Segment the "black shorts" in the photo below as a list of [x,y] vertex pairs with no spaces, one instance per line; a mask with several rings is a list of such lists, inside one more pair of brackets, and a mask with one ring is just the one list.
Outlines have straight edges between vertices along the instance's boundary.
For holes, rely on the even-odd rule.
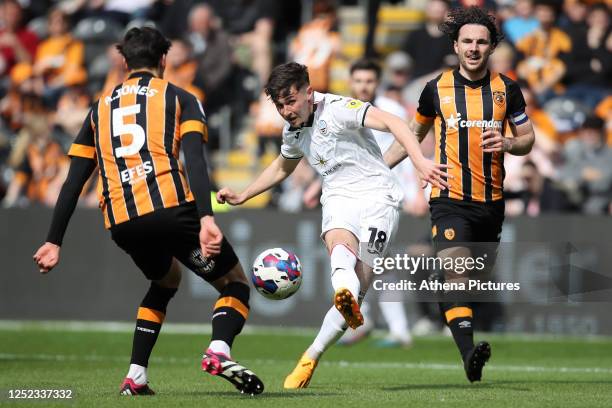
[[432,238],[436,252],[446,248],[461,246],[472,246],[464,244],[473,243],[482,244],[482,248],[487,247],[496,249],[500,239],[504,219],[505,205],[504,199],[491,203],[479,203],[467,202],[445,198],[434,198],[430,203],[432,230]]
[[220,254],[209,259],[203,257],[201,252],[199,239],[200,223],[195,204],[192,202],[175,207],[161,209],[134,219],[114,226],[110,229],[112,238],[120,248],[127,252],[149,280],[158,280],[164,277],[169,270],[173,257],[177,258],[184,265],[206,281],[211,282],[227,274],[232,268],[238,264],[238,259],[232,247],[224,236]]

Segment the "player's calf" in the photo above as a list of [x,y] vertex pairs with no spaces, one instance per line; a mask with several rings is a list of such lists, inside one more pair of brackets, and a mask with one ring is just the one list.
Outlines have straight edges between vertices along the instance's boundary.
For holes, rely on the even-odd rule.
[[212,335],[209,347],[212,351],[230,356],[230,352],[234,339],[241,331],[248,317],[249,311],[249,305],[250,289],[248,285],[242,282],[234,281],[227,284],[221,289],[219,297],[214,307],[212,319]]
[[175,294],[178,289],[163,287],[152,281],[150,287],[143,300],[138,310],[135,332],[134,330],[132,353],[129,370],[121,387],[121,395],[150,395],[154,394],[147,385],[147,373],[148,361],[160,332],[165,316],[167,305]]

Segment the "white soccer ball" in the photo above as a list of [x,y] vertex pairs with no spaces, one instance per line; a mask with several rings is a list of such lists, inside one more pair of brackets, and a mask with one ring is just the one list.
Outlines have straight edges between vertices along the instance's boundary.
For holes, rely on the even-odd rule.
[[264,251],[258,255],[253,264],[252,271],[252,282],[258,292],[268,299],[278,300],[287,298],[294,294],[300,287],[302,279],[301,263],[295,254],[280,248],[272,248]]

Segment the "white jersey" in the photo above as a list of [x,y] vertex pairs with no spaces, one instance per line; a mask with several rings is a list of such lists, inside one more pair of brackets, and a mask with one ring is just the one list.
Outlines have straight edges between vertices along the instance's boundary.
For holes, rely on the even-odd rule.
[[364,127],[365,114],[372,104],[337,95],[314,92],[315,107],[311,122],[300,128],[293,128],[286,124],[283,133],[283,142],[280,153],[287,159],[299,159],[304,156],[315,170],[321,175],[323,180],[321,202],[324,207],[329,198],[335,196],[361,200],[365,199],[398,207],[402,197],[401,188],[385,162],[371,130]]
[[[392,173],[397,179],[403,194],[402,198],[408,202],[410,202],[415,199],[416,194],[421,194],[422,190],[419,185],[419,181],[412,163],[410,159],[406,158],[399,163],[392,169]],[[408,119],[405,108],[398,102],[390,98],[383,96],[377,96],[373,103],[373,105],[382,110],[399,117],[404,120]],[[395,140],[395,138],[392,133],[373,130],[375,138],[383,154],[388,150]]]

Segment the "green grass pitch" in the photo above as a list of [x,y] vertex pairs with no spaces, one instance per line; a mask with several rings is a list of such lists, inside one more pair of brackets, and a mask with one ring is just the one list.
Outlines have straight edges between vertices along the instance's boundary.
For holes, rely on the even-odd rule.
[[[33,327],[16,329],[0,328],[0,406],[165,407],[259,406],[322,407],[429,407],[436,406],[459,407],[612,407],[612,338],[542,338],[477,334],[477,339],[490,339],[494,355],[484,371],[483,382],[469,385],[458,360],[458,355],[452,340],[447,337],[418,338],[411,350],[375,349],[373,339],[349,348],[336,346],[329,350],[320,364],[308,389],[287,391],[282,388],[283,380],[311,340],[314,333],[297,333],[280,329],[269,331],[259,330],[242,335],[234,344],[233,356],[261,376],[266,386],[264,393],[255,397],[241,395],[223,380],[199,371],[200,353],[210,337],[206,334],[162,333],[150,363],[148,380],[158,395],[151,397],[120,397],[118,387],[128,367],[131,338],[130,331],[52,330]],[[40,401],[8,400],[7,389],[73,389],[75,397],[70,401]]]

